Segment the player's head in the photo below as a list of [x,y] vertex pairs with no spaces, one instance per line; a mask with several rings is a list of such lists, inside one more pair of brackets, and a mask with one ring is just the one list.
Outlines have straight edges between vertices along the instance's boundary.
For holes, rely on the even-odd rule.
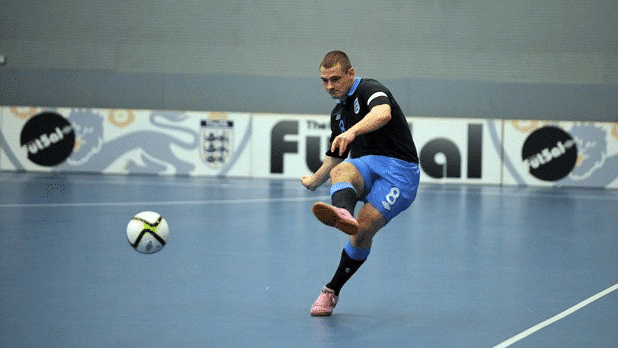
[[324,68],[329,69],[338,65],[342,66],[341,67],[343,72],[346,72],[353,67],[352,66],[350,61],[348,57],[345,52],[339,51],[331,51],[325,55],[320,65],[320,68]]
[[347,55],[341,51],[333,51],[326,54],[320,65],[320,73],[322,81],[324,87],[331,97],[338,99],[344,97],[354,83],[355,72]]

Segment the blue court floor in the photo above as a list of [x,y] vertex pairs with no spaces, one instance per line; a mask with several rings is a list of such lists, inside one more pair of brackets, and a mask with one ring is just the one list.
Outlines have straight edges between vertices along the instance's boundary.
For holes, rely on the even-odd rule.
[[[618,191],[422,184],[414,205],[377,234],[369,259],[343,289],[333,317],[312,318],[308,311],[323,285],[330,280],[347,239],[344,234],[320,224],[311,214],[310,205],[317,200],[329,202],[327,185],[312,193],[303,188],[299,181],[168,177],[0,173],[0,347],[439,347],[618,347],[618,213]],[[145,209],[162,213],[171,228],[169,243],[157,254],[141,255],[126,242],[125,227],[133,215]]]

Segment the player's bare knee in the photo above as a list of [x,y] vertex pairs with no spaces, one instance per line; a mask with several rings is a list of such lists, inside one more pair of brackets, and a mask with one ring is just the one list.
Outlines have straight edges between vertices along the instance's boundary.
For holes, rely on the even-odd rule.
[[359,232],[355,235],[351,236],[351,237],[350,241],[353,246],[360,249],[364,249],[370,247],[372,243],[372,238],[373,237],[366,233],[364,233],[359,228]]
[[370,247],[372,243],[372,239],[379,229],[374,224],[361,222],[359,225],[359,229],[357,233],[351,237],[351,241],[353,246],[360,248],[365,248]]
[[344,162],[337,165],[330,173],[330,177],[332,182],[347,181],[349,181],[350,173],[350,171],[349,164]]
[[330,179],[332,183],[343,182],[350,182],[354,187],[359,196],[364,189],[364,183],[360,174],[354,165],[345,162],[336,166],[330,173]]

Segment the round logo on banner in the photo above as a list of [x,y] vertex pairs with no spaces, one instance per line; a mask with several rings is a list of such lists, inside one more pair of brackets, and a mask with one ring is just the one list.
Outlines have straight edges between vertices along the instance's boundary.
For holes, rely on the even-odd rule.
[[55,166],[63,162],[69,157],[73,150],[75,142],[75,133],[73,128],[69,122],[65,118],[58,114],[53,112],[44,112],[29,119],[24,126],[21,133],[20,142],[21,146],[26,149],[28,159],[37,164],[43,166]]
[[578,154],[576,144],[571,135],[559,128],[549,126],[538,129],[530,134],[523,145],[522,154],[522,160],[527,163],[531,175],[541,180],[548,181],[556,181],[565,177],[572,171],[575,166]]

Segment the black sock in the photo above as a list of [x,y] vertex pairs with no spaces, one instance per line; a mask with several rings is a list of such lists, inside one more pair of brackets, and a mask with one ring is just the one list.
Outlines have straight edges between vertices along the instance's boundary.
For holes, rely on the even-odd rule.
[[342,252],[340,263],[333,277],[333,279],[325,286],[335,291],[335,295],[338,296],[340,291],[343,286],[352,276],[360,267],[366,260],[354,260],[348,255],[344,249]]
[[332,205],[341,208],[348,210],[352,216],[354,216],[354,212],[357,201],[357,197],[355,189],[350,188],[346,188],[335,192],[332,194],[331,199]]

